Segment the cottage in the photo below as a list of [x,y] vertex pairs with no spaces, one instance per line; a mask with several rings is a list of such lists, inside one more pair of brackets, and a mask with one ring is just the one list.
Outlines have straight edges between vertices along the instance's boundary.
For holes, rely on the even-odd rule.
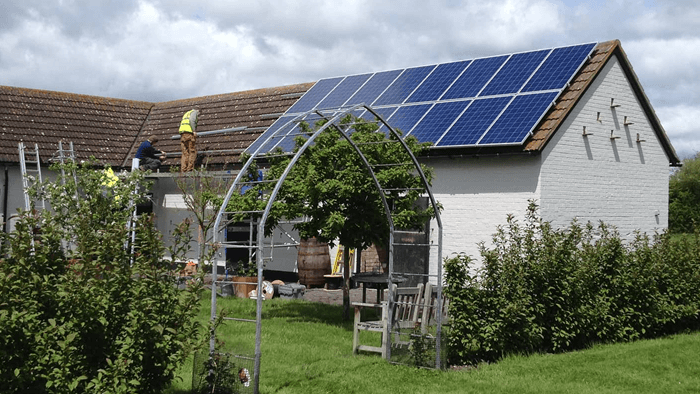
[[[113,167],[128,168],[139,143],[153,134],[161,138],[158,147],[168,154],[165,165],[179,165],[179,143],[174,137],[182,112],[195,107],[201,110],[199,132],[227,129],[231,131],[202,137],[197,146],[210,169],[235,172],[241,152],[256,148],[261,136],[292,115],[316,108],[339,108],[352,102],[330,92],[343,81],[353,81],[358,97],[369,94],[364,89],[376,74],[376,86],[385,86],[371,100],[388,122],[421,139],[435,142],[435,147],[421,160],[436,169],[433,192],[443,206],[443,257],[459,251],[478,256],[478,242],[488,242],[497,225],[505,223],[506,214],[523,215],[530,199],[539,201],[542,217],[558,226],[566,226],[572,219],[602,221],[616,226],[626,237],[636,230],[652,233],[668,227],[668,167],[681,164],[625,54],[618,40],[558,49],[557,54],[572,48],[583,52],[577,64],[547,63],[555,55],[555,50],[538,51],[417,68],[414,94],[425,91],[423,98],[383,100],[380,95],[392,91],[409,69],[322,80],[315,84],[303,84],[159,103],[149,103],[0,86],[0,160],[4,165],[1,199],[6,232],[12,228],[12,214],[23,205],[17,143],[38,144],[42,162],[47,163],[61,140],[73,142],[80,161],[92,156]],[[165,171],[154,175],[153,206],[161,230],[166,234],[184,213],[171,175]],[[480,91],[465,93],[473,87],[459,77],[468,74],[470,64],[494,63],[490,75],[473,74],[482,79]],[[565,81],[559,88],[542,85],[527,92],[526,86],[546,72]],[[511,128],[508,135],[489,132],[510,116],[520,118],[520,129]],[[288,253],[267,269],[282,271],[294,271],[293,253]],[[452,80],[431,83],[430,74],[438,68],[448,70]],[[531,68],[526,75],[514,60],[527,58]],[[445,87],[437,97],[430,97],[430,90],[442,83]],[[438,104],[452,114],[450,120],[437,112]],[[527,96],[544,98],[537,102],[526,102]],[[523,104],[514,116],[516,98]],[[430,261],[432,273],[438,262]]]

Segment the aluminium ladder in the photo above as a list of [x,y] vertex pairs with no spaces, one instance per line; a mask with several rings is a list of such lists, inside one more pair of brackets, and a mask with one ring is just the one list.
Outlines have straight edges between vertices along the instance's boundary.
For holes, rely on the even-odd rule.
[[33,185],[42,183],[41,165],[38,146],[35,142],[33,150],[26,146],[23,142],[19,142],[18,146],[20,161],[20,165],[22,177],[25,206],[25,210],[38,209],[45,209],[45,201],[43,196],[40,192],[34,200],[30,199],[29,190]]

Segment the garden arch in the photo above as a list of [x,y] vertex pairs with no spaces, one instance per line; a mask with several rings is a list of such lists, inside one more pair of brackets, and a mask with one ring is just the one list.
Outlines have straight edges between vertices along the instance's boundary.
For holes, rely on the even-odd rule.
[[[436,264],[436,274],[432,275],[437,289],[437,311],[442,309],[442,226],[439,207],[432,193],[430,185],[415,156],[396,130],[373,108],[364,104],[359,104],[346,109],[312,110],[299,115],[282,124],[273,124],[267,133],[261,136],[262,143],[258,144],[240,170],[225,196],[216,218],[214,240],[216,244],[226,248],[226,240],[222,239],[230,215],[243,214],[260,215],[255,225],[257,228],[256,243],[251,242],[249,247],[254,249],[258,274],[258,288],[262,290],[265,228],[273,204],[285,180],[300,158],[314,142],[319,135],[331,127],[335,127],[348,142],[364,164],[381,198],[389,228],[388,263],[388,306],[389,316],[393,315],[393,301],[392,286],[395,282],[394,262],[395,228],[391,210],[387,201],[386,192],[378,180],[373,167],[368,161],[361,149],[350,137],[355,123],[340,123],[348,115],[372,115],[380,127],[385,127],[388,132],[395,137],[390,143],[400,144],[411,160],[412,168],[419,176],[427,193],[428,201],[435,213],[436,234],[428,246]],[[295,136],[302,136],[308,139],[296,153],[284,153],[292,157],[279,179],[252,180],[246,175],[253,165],[270,157],[267,153],[284,141],[290,142]],[[261,211],[230,212],[226,209],[233,195],[259,182],[274,183],[272,190],[266,197],[265,209]],[[256,310],[256,338],[254,362],[254,392],[258,390],[261,352],[261,323],[263,298],[258,295]],[[310,135],[300,131],[298,124],[309,119],[318,120],[324,119],[328,121]],[[437,331],[435,348],[437,369],[441,366],[441,313],[436,313]],[[217,267],[215,263],[212,268],[212,321],[216,316]],[[391,338],[387,338],[386,345],[387,360],[391,358]],[[210,344],[210,354],[215,351],[214,337],[213,332]]]

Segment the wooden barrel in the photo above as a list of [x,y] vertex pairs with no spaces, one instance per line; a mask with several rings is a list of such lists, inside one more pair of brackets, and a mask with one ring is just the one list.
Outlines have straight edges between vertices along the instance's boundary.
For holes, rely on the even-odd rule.
[[331,265],[329,249],[327,243],[320,242],[314,237],[307,239],[302,239],[299,246],[297,262],[299,282],[309,287],[319,287],[325,285],[325,280],[324,275],[331,273]]

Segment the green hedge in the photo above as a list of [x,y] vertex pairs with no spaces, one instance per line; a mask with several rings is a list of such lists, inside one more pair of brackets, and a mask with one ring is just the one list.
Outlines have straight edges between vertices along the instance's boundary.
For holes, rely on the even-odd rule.
[[[201,284],[196,282],[186,291],[177,290],[169,262],[162,259],[164,250],[159,233],[155,230],[152,217],[143,216],[136,225],[135,253],[124,244],[131,238],[126,224],[133,209],[131,203],[144,196],[133,194],[144,178],[139,172],[121,175],[119,182],[87,165],[77,169],[77,184],[71,175],[33,189],[33,193],[43,193],[51,203],[52,210],[22,212],[13,233],[0,235],[0,382],[0,393],[159,393],[170,384],[177,369],[195,343],[199,325],[196,320]],[[67,175],[75,168],[68,168]]]
[[484,265],[476,270],[471,257],[459,255],[445,260],[447,294],[450,299],[451,332],[449,349],[451,362],[472,364],[496,360],[509,353],[558,352],[584,348],[599,342],[617,342],[654,337],[700,327],[700,237],[672,238],[662,234],[652,239],[643,234],[637,234],[632,242],[624,242],[615,229],[602,223],[596,226],[574,222],[566,229],[556,229],[539,217],[536,205],[532,201],[522,224],[509,215],[507,223],[494,234],[492,248],[481,247]]

